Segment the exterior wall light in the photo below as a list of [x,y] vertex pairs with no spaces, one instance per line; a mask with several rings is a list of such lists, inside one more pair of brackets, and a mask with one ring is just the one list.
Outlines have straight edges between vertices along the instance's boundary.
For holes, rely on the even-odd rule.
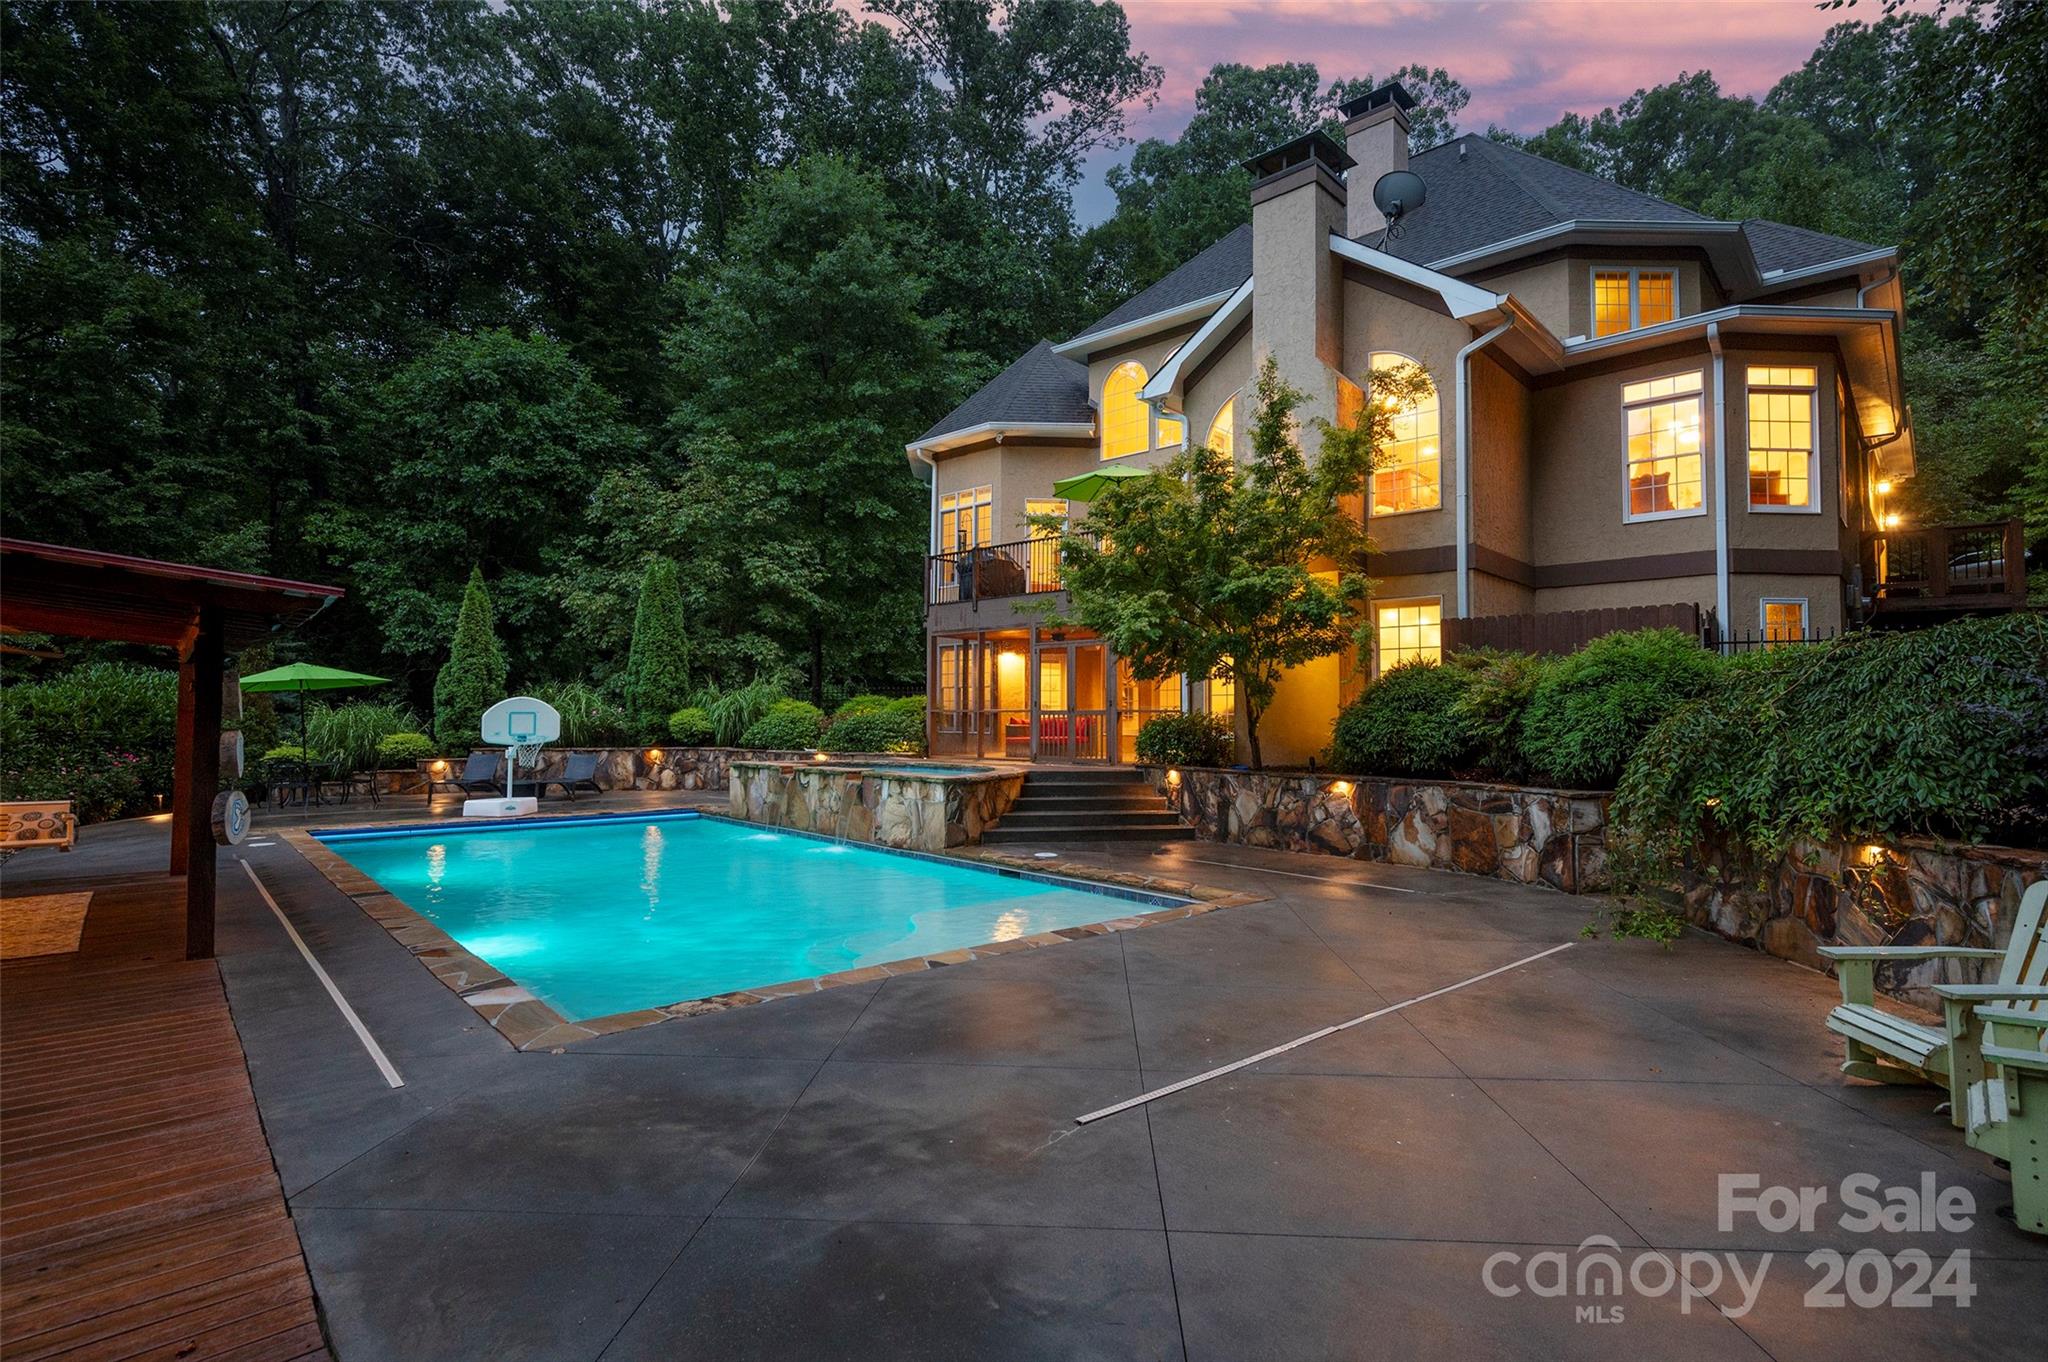
[[1342,779],[1332,782],[1331,789],[1332,793],[1341,796],[1349,796],[1354,788],[1352,782]]
[[1169,768],[1166,774],[1166,779],[1170,785],[1178,785],[1181,781],[1181,774],[1177,768]]
[[1866,863],[1873,866],[1883,863],[1885,859],[1884,847],[1877,844],[1871,844],[1863,847],[1863,857]]
[[1901,516],[1897,513],[1889,513],[1884,516],[1883,520],[1884,528],[1889,529],[1895,529],[1899,527],[1901,522]]
[[1875,491],[1880,495],[1889,495],[1894,487],[1890,480],[1879,480],[1875,486]]
[[645,751],[645,759],[651,765],[659,765],[663,758],[662,749],[651,747]]
[[444,759],[436,759],[431,764],[430,769],[433,775],[437,777],[445,776],[449,769],[449,763]]
[[813,759],[815,762],[822,763],[828,760],[828,755],[824,750],[819,750],[814,753]]

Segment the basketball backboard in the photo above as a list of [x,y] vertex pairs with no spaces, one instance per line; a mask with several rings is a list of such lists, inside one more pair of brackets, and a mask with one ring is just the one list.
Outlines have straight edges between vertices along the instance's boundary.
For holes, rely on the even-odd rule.
[[481,738],[485,745],[505,747],[556,742],[560,735],[560,715],[556,709],[544,701],[528,696],[514,696],[498,702],[484,712],[481,722]]

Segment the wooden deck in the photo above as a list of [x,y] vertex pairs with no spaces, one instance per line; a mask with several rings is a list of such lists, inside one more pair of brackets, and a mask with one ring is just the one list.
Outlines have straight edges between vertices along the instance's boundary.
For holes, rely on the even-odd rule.
[[269,1362],[327,1357],[304,1261],[263,1133],[216,964],[182,959],[183,882],[157,873],[65,886],[96,889],[78,953],[0,964],[0,1355],[14,1362],[61,1359]]

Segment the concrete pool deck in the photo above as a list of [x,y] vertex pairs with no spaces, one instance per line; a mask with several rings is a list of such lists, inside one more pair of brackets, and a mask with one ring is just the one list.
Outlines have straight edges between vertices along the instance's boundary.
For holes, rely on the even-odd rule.
[[[1594,902],[1467,877],[1199,843],[1046,847],[1068,861],[1263,894],[1265,900],[1180,921],[520,1054],[283,840],[244,853],[405,1081],[391,1088],[231,858],[221,877],[220,964],[259,1108],[336,1356],[353,1359],[1028,1358],[2012,1358],[2048,1353],[2048,1245],[1995,1217],[2009,1185],[1932,1110],[1936,1091],[1848,1084],[1821,1020],[1836,996],[1833,981],[1694,933],[1675,947],[1577,938]],[[1577,1322],[1584,1299],[1494,1294],[1483,1278],[1521,1284],[1521,1261],[1611,1238],[1621,1259],[1708,1251],[1752,1274],[1773,1254],[1752,1310],[1726,1285],[1710,1303],[1631,1291],[1620,1323]],[[1969,1250],[1968,1307],[1807,1307],[1810,1251]],[[1568,941],[1562,954],[1082,1129],[1075,1115]],[[1841,1180],[1862,1172],[1886,1187],[1960,1187],[1973,1199],[1971,1225],[1955,1233],[1858,1233],[1837,1224]],[[1813,1229],[1716,1228],[1717,1178],[1726,1172],[1831,1195]],[[162,827],[88,828],[68,871],[160,863]],[[25,858],[8,867],[9,892],[30,892],[41,871]],[[653,804],[607,796],[608,811]]]

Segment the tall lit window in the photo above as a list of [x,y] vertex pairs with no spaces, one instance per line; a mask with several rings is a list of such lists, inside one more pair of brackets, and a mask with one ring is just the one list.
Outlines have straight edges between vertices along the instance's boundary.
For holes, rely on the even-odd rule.
[[1749,505],[1754,509],[1817,510],[1816,490],[1817,372],[1813,367],[1752,367],[1748,368],[1748,452]]
[[1126,362],[1113,369],[1106,380],[1101,404],[1102,458],[1109,459],[1142,452],[1152,447],[1150,439],[1150,408],[1138,396],[1148,377],[1146,369],[1136,362]]
[[1760,625],[1766,645],[1804,639],[1807,602],[1804,598],[1785,599],[1765,599],[1760,602]]
[[[1374,516],[1438,508],[1441,503],[1439,435],[1440,431],[1440,408],[1434,384],[1429,382],[1425,395],[1405,406],[1391,396],[1380,399],[1392,412],[1392,438],[1380,452],[1379,464],[1372,475],[1371,511]],[[1389,351],[1371,355],[1371,369],[1377,374],[1419,368],[1408,357]]]
[[1626,519],[1631,521],[1703,513],[1703,459],[1701,454],[1702,374],[1694,372],[1624,385],[1622,390],[1626,441]]
[[991,543],[993,538],[992,486],[983,486],[940,495],[938,552],[945,553]]
[[1673,320],[1678,314],[1675,274],[1669,270],[1617,268],[1595,270],[1592,276],[1594,335],[1602,337]]
[[[1033,592],[1059,589],[1061,563],[1059,549],[1061,530],[1035,524],[1028,524],[1029,553],[1027,589]],[[1069,512],[1069,503],[1064,499],[1029,499],[1025,504],[1026,517],[1060,516],[1062,530]]]
[[1185,443],[1185,420],[1181,417],[1160,415],[1156,422],[1156,447],[1165,448],[1177,447]]
[[1375,617],[1379,668],[1382,673],[1403,663],[1419,661],[1435,663],[1441,659],[1441,601],[1432,599],[1424,601],[1389,602],[1377,605]]
[[1237,398],[1235,394],[1223,403],[1212,422],[1205,443],[1207,447],[1227,461],[1234,461],[1234,445],[1236,433],[1236,420]]

